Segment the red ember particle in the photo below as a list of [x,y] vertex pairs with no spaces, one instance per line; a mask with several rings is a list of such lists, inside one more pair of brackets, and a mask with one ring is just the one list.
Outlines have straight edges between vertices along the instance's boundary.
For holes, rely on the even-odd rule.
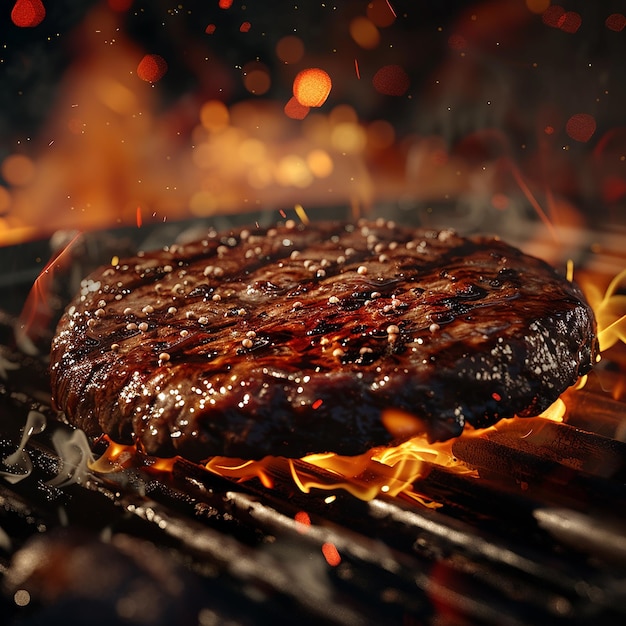
[[615,13],[608,16],[605,22],[605,26],[609,29],[616,32],[621,32],[626,26],[626,18],[623,14]]
[[228,9],[232,6],[233,2],[233,0],[219,0],[219,7],[222,9]]
[[585,142],[589,141],[595,132],[596,128],[596,122],[593,116],[584,113],[580,113],[571,116],[566,124],[566,131],[569,137],[580,142]]
[[136,211],[136,223],[138,228],[140,228],[142,225],[142,219],[141,208],[138,204]]
[[496,401],[498,402],[501,401],[502,398],[501,397],[497,392],[493,392],[495,393],[492,393],[492,398]]
[[312,404],[312,409],[316,410],[317,409],[322,406],[323,402],[323,400],[321,399],[316,399]]
[[244,21],[241,25],[239,30],[241,31],[239,32],[245,33],[249,32],[251,27],[251,23],[247,21]]
[[397,96],[401,96],[405,94],[410,85],[410,80],[408,75],[402,67],[398,65],[388,65],[379,69],[373,77],[373,85],[376,91],[384,95]]
[[212,35],[216,30],[216,25],[214,24],[208,24],[205,30],[206,35],[207,34]]
[[279,213],[283,219],[286,219],[287,216],[285,211],[282,208],[281,210],[280,208]]
[[327,72],[319,68],[310,68],[301,71],[296,76],[293,83],[293,92],[294,96],[300,104],[306,107],[319,107],[323,105],[327,98],[332,88],[332,82],[330,77]]
[[36,27],[42,22],[46,15],[46,10],[41,0],[17,0],[11,12],[11,19],[14,24],[19,27]]
[[284,111],[287,116],[293,119],[301,120],[305,118],[308,114],[310,110],[310,107],[302,105],[294,96],[287,103],[284,108]]
[[361,76],[360,77],[360,73],[358,61],[355,57],[354,64],[355,62],[355,70],[357,78],[358,79],[360,80]]
[[544,130],[545,134],[550,135],[554,134],[554,127],[550,125],[549,125],[544,128]]
[[542,13],[542,20],[545,25],[555,28],[560,28],[560,21],[565,12],[564,8],[558,5],[552,5]]
[[161,79],[167,71],[168,67],[167,62],[160,55],[154,54],[147,54],[140,61],[137,68],[137,74],[143,81],[154,83]]
[[567,33],[572,34],[576,33],[580,27],[582,23],[582,19],[579,13],[568,11],[561,16],[558,21],[558,26],[562,31]]
[[337,549],[335,545],[331,543],[324,543],[322,546],[322,552],[328,564],[334,567],[338,566],[341,562],[341,558]]

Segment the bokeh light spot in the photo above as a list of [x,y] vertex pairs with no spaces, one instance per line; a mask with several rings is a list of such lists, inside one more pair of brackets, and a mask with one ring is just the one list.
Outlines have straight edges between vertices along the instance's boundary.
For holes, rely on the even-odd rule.
[[233,2],[233,0],[219,0],[219,4],[218,4],[221,9],[228,9],[232,6]]
[[388,65],[379,69],[375,74],[373,78],[373,85],[376,91],[384,95],[397,96],[401,96],[405,94],[410,85],[410,80],[408,75],[404,69],[398,65]]
[[321,149],[314,149],[307,156],[306,161],[309,168],[315,177],[320,178],[325,178],[331,175],[334,167],[332,159],[326,151]]
[[255,95],[261,95],[266,93],[269,89],[271,85],[271,79],[269,71],[265,65],[256,61],[248,63],[242,68],[243,74],[243,82],[247,91]]
[[301,105],[311,107],[319,107],[323,105],[331,91],[332,83],[330,76],[323,70],[319,68],[311,68],[300,71],[296,76],[293,83],[293,93],[295,97]]
[[547,125],[544,129],[544,133],[548,135],[550,135],[554,134],[554,127],[550,125]]
[[146,54],[139,63],[137,67],[137,74],[139,78],[147,82],[154,83],[161,79],[167,71],[168,67],[167,63],[163,57],[157,54]]
[[284,64],[293,64],[299,62],[304,55],[305,49],[303,42],[298,36],[290,35],[282,38],[277,42],[275,50],[278,57]]
[[382,28],[387,27],[393,24],[396,18],[396,16],[387,0],[374,0],[368,3],[366,12],[367,16],[377,27]]
[[230,117],[228,109],[224,103],[218,100],[210,100],[203,104],[200,111],[200,120],[203,127],[210,131],[214,132],[220,130],[229,124]]
[[209,23],[205,29],[205,33],[211,35],[215,33],[216,29],[216,25],[212,23],[210,25]]
[[361,16],[357,16],[351,21],[349,27],[350,34],[353,39],[361,48],[368,49],[372,49],[377,47],[380,41],[380,35],[376,26],[367,18]]
[[247,21],[244,21],[240,26],[239,30],[241,31],[239,32],[245,33],[249,32],[251,28],[251,23]]
[[44,19],[46,15],[46,10],[41,0],[17,0],[11,12],[11,19],[14,24],[19,27],[30,28],[38,26]]
[[301,120],[305,118],[308,114],[310,110],[310,107],[302,105],[294,96],[287,103],[284,108],[284,111],[287,116],[292,119]]
[[572,34],[576,33],[580,27],[582,23],[582,19],[579,13],[571,11],[566,11],[558,20],[558,26],[562,31],[567,33]]
[[33,180],[35,173],[35,166],[32,160],[25,155],[19,154],[13,154],[5,158],[0,168],[0,172],[7,183],[13,186],[22,186],[28,184]]
[[560,21],[562,17],[565,13],[565,9],[559,5],[550,5],[542,14],[542,22],[548,26],[555,28],[560,28]]
[[592,115],[584,113],[578,113],[570,117],[566,124],[566,131],[569,137],[576,141],[583,142],[589,141],[595,132],[596,128],[596,121]]
[[541,14],[549,8],[550,4],[550,0],[526,0],[526,5],[529,11],[536,14]]
[[621,32],[626,26],[626,18],[623,14],[617,13],[609,15],[606,19],[605,24],[608,29],[617,32]]

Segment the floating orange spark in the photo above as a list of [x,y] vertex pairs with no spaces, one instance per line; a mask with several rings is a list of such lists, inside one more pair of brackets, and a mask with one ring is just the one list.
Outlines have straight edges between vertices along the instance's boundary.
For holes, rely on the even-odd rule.
[[168,67],[167,63],[164,58],[156,54],[147,54],[140,61],[137,68],[137,74],[143,81],[154,83],[161,79],[167,71]]
[[323,105],[327,98],[332,88],[332,82],[328,73],[321,69],[317,68],[309,68],[298,73],[294,80],[293,87],[293,93],[295,98],[302,106],[313,107],[319,107]]
[[138,228],[140,228],[142,225],[142,221],[141,208],[138,204],[136,211],[136,223]]
[[41,0],[17,0],[11,12],[11,19],[14,24],[19,27],[30,28],[38,26],[42,22],[46,15],[46,10]]
[[354,61],[355,67],[355,72],[358,80],[359,79],[360,81],[361,75],[360,77],[360,73],[358,61],[355,57]]

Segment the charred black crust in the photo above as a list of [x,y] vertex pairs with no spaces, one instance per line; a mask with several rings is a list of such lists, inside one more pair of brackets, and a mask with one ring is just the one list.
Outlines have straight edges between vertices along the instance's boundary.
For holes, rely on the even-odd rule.
[[537,415],[593,365],[597,348],[595,319],[579,288],[544,263],[494,238],[462,238],[451,231],[417,230],[380,222],[357,224],[322,223],[306,226],[287,223],[272,228],[209,233],[203,241],[140,255],[90,275],[60,321],[51,354],[51,379],[55,401],[71,422],[93,435],[105,433],[121,443],[138,443],[147,453],[164,456],[180,454],[195,461],[218,455],[257,459],[267,454],[295,457],[312,452],[332,451],[350,455],[394,441],[380,414],[393,407],[416,415],[433,441],[460,435],[466,423],[480,428],[512,415]]

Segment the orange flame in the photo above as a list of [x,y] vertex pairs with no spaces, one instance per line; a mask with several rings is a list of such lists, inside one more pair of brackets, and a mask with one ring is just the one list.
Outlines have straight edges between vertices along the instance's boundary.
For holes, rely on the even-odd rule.
[[620,341],[626,344],[626,295],[618,293],[619,288],[626,285],[626,269],[615,276],[603,295],[600,290],[591,280],[584,282],[583,287],[587,298],[595,313],[598,325],[598,336],[601,352],[606,351]]

